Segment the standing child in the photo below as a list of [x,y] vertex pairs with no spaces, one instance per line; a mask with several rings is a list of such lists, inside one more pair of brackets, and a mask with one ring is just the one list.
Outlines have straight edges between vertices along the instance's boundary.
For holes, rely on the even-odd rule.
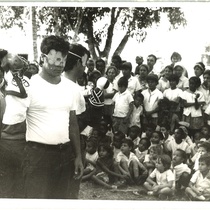
[[114,105],[113,122],[113,130],[116,131],[121,131],[125,134],[127,134],[127,132],[129,121],[130,116],[133,110],[133,98],[131,94],[127,89],[128,85],[128,80],[124,76],[119,79],[118,84],[119,92],[117,92],[113,98]]
[[181,108],[180,110],[181,99],[183,91],[179,88],[177,88],[177,87],[179,80],[178,76],[173,74],[169,77],[170,88],[165,90],[163,93],[163,97],[168,99],[170,103],[170,110],[172,118],[170,121],[171,121],[170,125],[171,129],[170,127],[171,132],[174,132],[176,126],[177,118],[178,120],[181,116],[180,114]]
[[171,158],[167,155],[164,154],[164,155],[159,156],[156,162],[156,165],[154,170],[149,176],[144,184],[144,187],[148,190],[147,194],[150,195],[156,195],[161,199],[166,199],[170,194],[171,196],[174,190],[174,184],[175,178],[173,173],[171,169],[170,170],[171,162]]
[[183,101],[184,108],[183,113],[183,121],[184,121],[190,124],[189,128],[189,132],[190,136],[193,136],[196,131],[200,130],[204,123],[202,111],[201,107],[205,104],[205,102],[204,97],[202,92],[197,91],[197,89],[201,84],[201,82],[199,78],[195,77],[191,77],[189,80],[189,90],[185,90],[182,97]]
[[135,125],[129,128],[129,130],[128,138],[129,138],[133,141],[134,147],[134,149],[137,148],[138,145],[140,140],[141,130],[138,126]]
[[142,120],[143,114],[143,108],[142,104],[143,104],[144,97],[141,93],[141,91],[137,91],[136,93],[135,91],[134,97],[133,110],[130,116],[130,120],[129,127],[135,126],[133,125],[140,127],[138,128],[142,128],[142,122],[143,118]]
[[174,171],[176,184],[175,185],[177,190],[181,190],[184,186],[185,189],[188,185],[191,177],[191,170],[186,163],[187,157],[187,156],[186,152],[180,149],[177,149],[174,153],[172,161],[171,167],[173,170]]
[[144,183],[147,177],[147,170],[143,164],[139,162],[138,158],[136,156],[133,152],[131,152],[133,148],[133,142],[129,139],[125,139],[122,141],[121,150],[121,151],[117,156],[116,160],[119,165],[120,170],[122,174],[126,175],[131,183],[142,184]]
[[145,90],[142,91],[142,95],[144,96],[143,106],[144,104],[144,111],[145,119],[147,123],[152,123],[156,125],[157,127],[158,115],[158,104],[159,100],[163,98],[162,92],[157,89],[156,87],[158,83],[158,76],[154,74],[149,74],[147,77],[147,81],[149,88]]
[[200,201],[208,200],[209,202],[210,198],[210,154],[205,154],[201,156],[199,160],[199,170],[196,171],[193,175],[188,186],[185,191],[186,195],[191,199],[189,200],[202,200]]

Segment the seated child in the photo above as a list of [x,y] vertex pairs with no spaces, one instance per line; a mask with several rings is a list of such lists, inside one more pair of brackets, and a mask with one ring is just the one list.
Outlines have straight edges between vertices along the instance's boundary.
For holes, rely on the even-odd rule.
[[193,174],[188,187],[186,188],[185,192],[187,196],[188,196],[190,200],[202,200],[200,201],[208,200],[209,202],[210,198],[210,158],[210,154],[207,153],[207,154],[202,155],[199,160],[199,170],[198,170]]
[[107,121],[105,119],[101,119],[100,123],[99,124],[99,140],[98,144],[100,145],[101,144],[105,144],[110,145],[111,143],[111,136],[108,136],[107,133],[109,129],[109,125]]
[[139,185],[143,184],[147,177],[147,170],[143,164],[141,163],[133,152],[131,152],[133,148],[133,142],[129,139],[124,139],[122,142],[121,148],[121,152],[117,155],[116,160],[119,165],[120,170],[122,174],[127,176],[129,178],[127,182],[134,183]]
[[127,133],[129,133],[128,138],[129,138],[133,141],[134,145],[134,149],[137,148],[140,140],[141,130],[138,126],[134,125],[133,126],[129,128],[129,132]]
[[202,155],[210,152],[210,143],[208,142],[200,142],[202,143],[198,144],[198,149],[194,156],[191,158],[192,164],[193,162],[193,167],[192,167],[194,171],[197,171],[199,168],[199,159]]
[[111,145],[112,145],[114,154],[114,157],[115,161],[118,154],[121,150],[120,148],[121,148],[122,141],[125,137],[125,134],[120,131],[116,131],[115,133],[114,131],[113,141]]
[[143,162],[148,171],[148,174],[150,174],[155,168],[156,161],[158,157],[158,156],[162,154],[163,150],[161,146],[162,145],[154,145],[150,147],[148,151],[148,155],[147,153],[145,156],[144,162]]
[[171,158],[167,155],[164,154],[159,156],[156,162],[156,167],[153,171],[149,176],[144,184],[144,186],[148,192],[146,193],[149,195],[157,195],[160,199],[164,199],[173,193],[174,189],[174,184],[175,178],[173,173],[171,169],[170,170],[171,162]]
[[145,137],[149,139],[149,141],[151,137],[153,132],[156,130],[156,125],[151,123],[149,124],[145,124],[144,127],[144,131],[146,132],[142,133],[141,137],[144,138]]
[[170,156],[173,157],[174,153],[177,149],[181,149],[185,151],[186,152],[188,157],[190,156],[190,151],[191,153],[190,147],[186,141],[183,139],[187,136],[186,135],[183,130],[182,128],[179,128],[175,130],[174,137],[170,142],[168,142],[167,146],[164,148],[166,149],[169,154],[170,152]]
[[118,179],[124,179],[127,177],[124,175],[120,174],[119,168],[114,159],[113,158],[113,151],[111,147],[112,146],[104,145],[100,145],[98,148],[98,154],[99,156],[96,162],[96,168],[91,174],[91,180],[92,180],[96,183],[109,189],[115,189],[118,187],[115,185],[113,185],[113,183],[117,183]]
[[91,137],[86,143],[86,148],[85,165],[87,166],[85,166],[82,179],[83,181],[88,179],[89,177],[90,179],[90,174],[94,169],[96,165],[96,162],[98,158],[97,143],[96,139],[93,137]]
[[171,166],[171,169],[173,169],[175,175],[175,179],[176,183],[175,185],[177,190],[180,190],[183,186],[185,189],[188,185],[191,177],[191,170],[186,163],[187,157],[186,152],[180,149],[177,149],[174,153]]
[[159,131],[154,131],[152,134],[151,138],[150,139],[151,146],[150,147],[154,145],[162,145],[163,141],[164,138],[162,133]]
[[204,124],[201,129],[201,132],[202,138],[199,140],[204,141],[210,142],[210,126],[206,124]]
[[141,138],[139,142],[138,146],[135,150],[134,152],[137,157],[139,161],[143,163],[144,160],[147,153],[148,153],[148,149],[150,145],[150,141],[145,137],[146,138]]

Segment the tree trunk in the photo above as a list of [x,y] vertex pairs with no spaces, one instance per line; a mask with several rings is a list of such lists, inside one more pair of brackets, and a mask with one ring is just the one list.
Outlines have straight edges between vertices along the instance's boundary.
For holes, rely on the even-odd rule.
[[126,34],[121,41],[114,53],[115,56],[115,54],[120,55],[121,54],[124,48],[128,41],[129,37],[129,36],[126,32]]
[[32,34],[33,44],[33,48],[34,60],[38,61],[38,55],[37,40],[37,30],[36,15],[36,8],[32,6],[31,10],[31,14],[32,28]]
[[[101,56],[104,57],[108,58],[111,48],[113,36],[114,27],[116,23],[122,9],[120,8],[112,8],[111,11],[111,19],[110,24],[108,28],[106,43],[104,49],[102,53],[101,51]],[[115,10],[118,9],[117,11]],[[116,16],[115,14],[116,11]]]
[[91,56],[93,60],[97,60],[98,58],[97,53],[96,55],[95,44],[96,44],[95,41],[93,34],[93,28],[92,17],[88,17],[87,26],[88,30],[87,35],[88,45]]
[[78,42],[78,38],[79,30],[81,26],[83,16],[84,12],[83,8],[78,8],[77,13],[77,20],[74,31],[74,36],[72,40],[73,43],[77,43]]
[[59,7],[55,7],[54,10],[54,32],[56,36],[60,36],[61,35],[59,23],[59,18],[60,12],[59,11]]

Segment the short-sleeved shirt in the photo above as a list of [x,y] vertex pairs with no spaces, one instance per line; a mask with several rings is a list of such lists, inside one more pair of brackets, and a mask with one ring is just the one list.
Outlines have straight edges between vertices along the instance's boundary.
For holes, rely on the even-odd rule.
[[175,181],[175,176],[171,169],[169,169],[165,171],[162,173],[161,173],[155,168],[151,174],[148,176],[153,179],[156,178],[156,183],[159,185],[161,185],[169,183],[171,181]]
[[26,116],[27,123],[26,140],[40,143],[56,145],[55,144],[65,143],[70,141],[69,136],[69,121],[70,111],[76,111],[77,107],[77,102],[74,89],[76,87],[67,79],[61,76],[61,81],[57,84],[52,84],[43,79],[40,75],[36,75],[32,77],[28,97],[30,101],[29,106],[27,112],[27,118]]
[[[143,100],[144,107],[147,112],[155,110],[158,106],[158,102],[163,98],[163,95],[161,91],[160,91],[156,88],[155,90],[151,92],[151,91],[152,90],[148,89],[142,91],[142,95],[144,96],[144,102]],[[156,113],[152,114],[152,117],[158,117],[158,115],[159,114]]]
[[[96,164],[96,162],[98,158],[98,152],[97,151],[93,154],[86,153],[86,159]],[[91,169],[92,171],[94,168],[94,166],[92,164],[88,163],[87,168]]]
[[[206,102],[203,100],[205,100],[202,92],[196,91],[194,92],[196,93],[194,93],[189,90],[187,90],[183,92],[182,97],[183,100],[187,101],[187,103],[193,103],[195,102],[195,98],[198,93],[199,95],[199,96],[197,100],[199,101],[197,102]],[[192,117],[198,117],[202,116],[202,112],[201,108],[200,108],[196,110],[194,106],[189,106],[191,107],[185,107],[183,113],[185,116],[189,116],[191,114]]]
[[159,81],[157,86],[157,90],[158,89],[162,92],[163,92],[170,87],[169,81],[166,79],[162,77],[159,79]]
[[172,90],[171,88],[167,89],[163,92],[163,97],[165,97],[169,99],[171,101],[178,102],[178,98],[181,98],[182,96],[183,91],[181,89],[177,88]]
[[148,150],[146,150],[142,152],[138,149],[140,148],[136,148],[135,150],[135,154],[141,163],[142,162],[143,162],[145,158],[146,154],[147,156]]
[[131,94],[128,90],[124,91],[123,93],[117,92],[114,96],[112,100],[116,103],[115,104],[113,116],[116,117],[126,117],[129,110],[129,106],[131,102],[133,102],[134,99],[133,98]]
[[201,170],[197,170],[192,176],[191,180],[189,181],[191,182],[196,185],[194,186],[199,190],[204,191],[208,191],[210,194],[210,174],[209,174],[205,177],[203,177],[202,173],[199,171]]
[[203,110],[207,110],[206,109],[210,103],[210,90],[203,85],[205,84],[201,84],[201,85],[198,89],[198,91],[202,92],[204,96],[205,100],[205,104],[202,108]]
[[182,173],[186,172],[190,174],[191,173],[191,169],[189,168],[187,164],[182,163],[173,167],[172,165],[172,168],[174,172],[175,176],[175,180],[178,181],[180,177],[182,174]]
[[141,105],[138,107],[137,108],[134,104],[133,106],[133,110],[130,116],[130,120],[129,127],[136,125],[137,126],[140,128],[141,128],[140,120],[140,116],[144,115],[143,114],[143,107]]
[[185,151],[187,154],[190,154],[191,150],[190,151],[190,147],[186,141],[182,140],[183,141],[179,144],[178,145],[173,137],[169,143],[168,141],[167,148],[168,150],[172,152],[172,156],[177,149],[181,149]]
[[179,83],[177,84],[177,88],[180,88],[182,90],[186,90],[184,89],[189,88],[189,79],[183,75],[179,78]]
[[132,152],[131,151],[129,157],[128,157],[125,155],[120,151],[116,157],[116,162],[119,163],[120,163],[121,160],[123,160],[127,162],[128,166],[129,166],[130,162],[133,160],[139,161],[136,155]]

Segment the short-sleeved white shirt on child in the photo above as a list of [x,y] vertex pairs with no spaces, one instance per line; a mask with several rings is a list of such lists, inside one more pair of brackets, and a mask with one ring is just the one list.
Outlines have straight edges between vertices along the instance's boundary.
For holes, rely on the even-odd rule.
[[155,168],[151,174],[148,176],[153,179],[156,178],[156,183],[159,185],[161,185],[169,183],[171,181],[175,181],[175,176],[171,169],[169,169],[165,171],[162,173],[161,173]]
[[29,97],[30,103],[27,112],[27,116],[26,118],[27,122],[26,141],[32,141],[40,143],[48,144],[52,144],[52,145],[69,142],[69,121],[70,111],[76,111],[77,106],[76,102],[77,102],[74,89],[76,87],[67,79],[61,76],[61,80],[59,84],[52,84],[43,79],[40,75],[36,75],[32,77],[29,92]]
[[190,154],[191,150],[190,151],[190,147],[186,141],[182,140],[183,141],[179,144],[178,145],[173,137],[169,143],[168,141],[167,148],[168,150],[172,152],[172,156],[177,149],[181,149],[187,153],[188,154]]
[[175,176],[175,179],[176,181],[179,180],[179,179],[182,174],[182,173],[186,172],[190,174],[191,173],[191,169],[189,168],[187,164],[182,163],[173,167],[172,168],[174,172]]
[[143,107],[141,105],[138,107],[137,108],[134,104],[133,106],[133,110],[130,116],[130,120],[129,127],[136,125],[137,126],[140,128],[141,128],[140,120],[140,116],[144,115],[143,114]]
[[[90,161],[96,164],[96,162],[99,156],[98,157],[98,152],[97,151],[93,154],[86,153],[86,154],[85,158]],[[94,168],[94,166],[92,164],[88,163],[87,168],[91,169],[92,171]]]
[[178,98],[181,98],[182,96],[183,91],[182,90],[178,88],[174,89],[168,88],[170,89],[166,89],[163,93],[163,97],[165,97],[169,99],[171,101],[178,102]]
[[140,148],[136,148],[135,150],[135,154],[141,163],[142,162],[143,162],[145,158],[146,154],[147,156],[148,150],[146,150],[142,152],[138,149]]
[[[163,95],[161,91],[160,91],[156,88],[155,90],[151,92],[151,91],[152,90],[148,89],[142,91],[142,95],[144,96],[144,102],[143,100],[144,107],[147,112],[155,110],[158,106],[158,102],[163,98]],[[157,113],[153,113],[155,114],[152,114],[152,117],[158,117]]]
[[123,93],[117,92],[114,96],[112,100],[116,103],[115,104],[113,116],[116,117],[122,117],[122,118],[126,117],[129,110],[129,106],[131,102],[133,102],[134,99],[133,98],[131,94],[128,90],[124,91]]
[[[182,99],[187,101],[187,103],[193,103],[195,102],[196,94],[199,94],[199,96],[197,100],[199,101],[197,102],[205,102],[205,100],[202,92],[197,91],[194,93],[189,90],[185,90],[182,95]],[[189,106],[191,107],[185,107],[183,111],[183,113],[185,116],[189,116],[191,114],[192,117],[198,117],[202,116],[202,113],[201,108],[200,108],[196,110],[194,106]]]
[[189,181],[192,182],[194,185],[195,183],[195,186],[198,190],[203,191],[208,191],[210,194],[210,177],[209,173],[206,177],[203,177],[202,173],[199,171],[201,170],[197,170],[192,176],[191,180]]
[[133,160],[139,161],[136,155],[132,152],[131,151],[129,157],[128,157],[125,155],[120,151],[116,157],[116,162],[119,163],[120,163],[121,160],[125,160],[127,163],[129,167],[130,162]]

